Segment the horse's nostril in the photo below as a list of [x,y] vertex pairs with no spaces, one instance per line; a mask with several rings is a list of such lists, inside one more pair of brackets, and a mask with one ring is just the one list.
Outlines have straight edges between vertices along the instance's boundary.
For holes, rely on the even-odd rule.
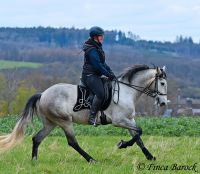
[[161,103],[160,104],[161,107],[167,105],[163,102]]

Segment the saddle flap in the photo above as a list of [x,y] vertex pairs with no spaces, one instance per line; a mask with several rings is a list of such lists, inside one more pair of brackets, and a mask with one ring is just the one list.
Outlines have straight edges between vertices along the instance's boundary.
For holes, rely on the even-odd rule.
[[[75,105],[73,109],[74,112],[77,112],[83,109],[90,109],[92,102],[92,101],[94,97],[93,93],[83,84],[85,83],[81,83],[82,81],[80,80],[80,84],[78,85],[77,86],[77,100]],[[105,96],[104,101],[101,107],[101,111],[103,111],[107,109],[110,104],[112,97],[112,83],[106,78],[102,78],[102,80],[104,88]]]
[[77,100],[75,105],[73,109],[74,112],[77,112],[83,109],[90,109],[91,104],[90,99],[90,94],[89,90],[85,87],[81,85],[77,85]]

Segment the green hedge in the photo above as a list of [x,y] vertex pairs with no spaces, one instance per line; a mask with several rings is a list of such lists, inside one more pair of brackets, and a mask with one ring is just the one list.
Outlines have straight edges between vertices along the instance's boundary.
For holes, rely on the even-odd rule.
[[[200,136],[200,117],[187,117],[171,118],[149,117],[137,117],[136,120],[137,124],[143,129],[143,134],[146,135],[171,136]],[[101,135],[129,135],[129,132],[125,129],[111,126],[113,125],[100,126],[96,127],[85,125],[80,125],[74,124],[74,128],[76,135],[92,135],[96,136]],[[19,118],[18,116],[5,116],[7,117],[0,118],[0,133],[2,134],[11,132],[16,123]],[[40,130],[42,127],[41,121],[36,117],[35,117],[33,122],[34,124],[34,130],[30,123],[29,125],[26,132],[28,135],[33,134]],[[57,128],[50,134],[53,136],[65,136],[62,130],[63,129]]]

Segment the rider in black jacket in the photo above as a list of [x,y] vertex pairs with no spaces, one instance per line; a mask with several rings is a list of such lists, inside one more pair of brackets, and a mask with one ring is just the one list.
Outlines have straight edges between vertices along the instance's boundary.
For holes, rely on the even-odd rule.
[[84,62],[82,74],[82,80],[84,83],[95,95],[90,111],[89,119],[88,123],[91,125],[94,125],[97,112],[99,111],[102,103],[104,99],[104,91],[103,84],[101,78],[102,74],[103,75],[107,76],[111,81],[115,78],[116,78],[114,74],[108,65],[106,64],[105,59],[105,54],[102,48],[102,44],[104,37],[104,32],[102,28],[98,27],[95,26],[90,29],[90,37],[85,43],[83,46],[84,56]]

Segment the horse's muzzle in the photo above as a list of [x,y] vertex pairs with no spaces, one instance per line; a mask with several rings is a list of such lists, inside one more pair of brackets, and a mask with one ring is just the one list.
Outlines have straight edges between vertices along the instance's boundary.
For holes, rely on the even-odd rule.
[[166,105],[165,101],[164,103],[163,101],[161,104],[160,102],[160,107],[162,107]]

